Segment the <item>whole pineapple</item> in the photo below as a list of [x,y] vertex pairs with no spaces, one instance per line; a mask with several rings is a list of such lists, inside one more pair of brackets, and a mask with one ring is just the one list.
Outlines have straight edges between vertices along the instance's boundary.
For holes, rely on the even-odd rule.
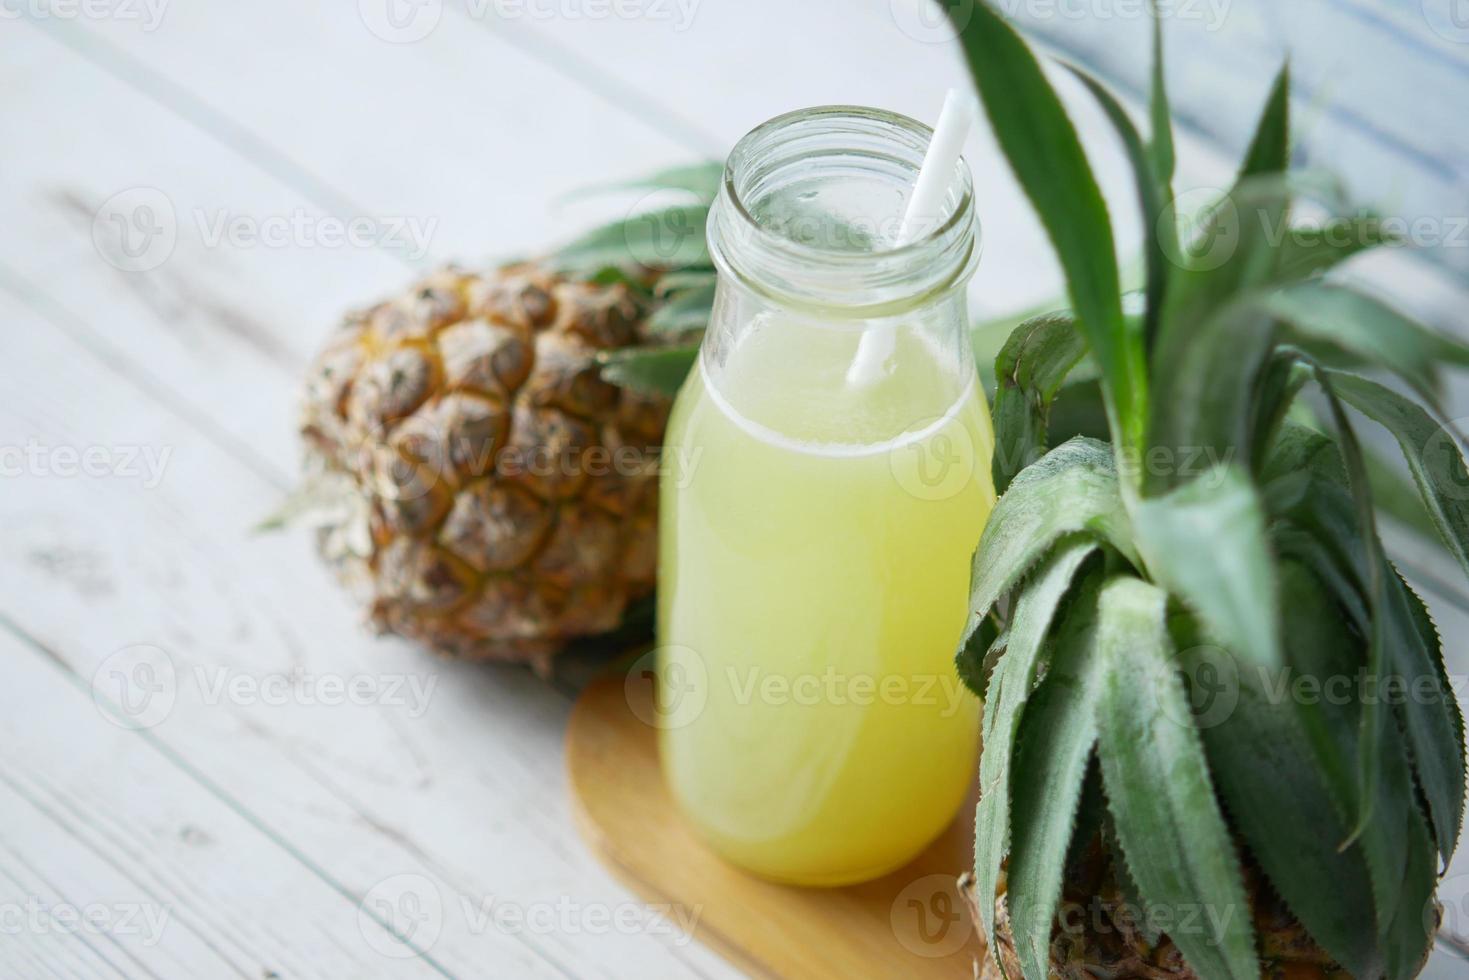
[[[644,266],[634,223],[623,222],[597,230],[541,263],[513,264],[481,275],[447,268],[392,299],[347,316],[310,368],[300,422],[320,553],[365,606],[370,624],[458,657],[530,662],[541,670],[568,640],[618,628],[629,605],[652,592],[655,571],[658,454],[668,410],[667,381],[687,367],[689,345],[670,345],[669,338],[695,325],[688,291],[713,278],[702,258],[702,235],[676,256],[679,280],[666,289],[668,270]],[[690,213],[698,225],[700,208],[681,209],[684,229]],[[672,305],[683,319],[665,325]]]
[[[1458,436],[1437,421],[1437,365],[1469,363],[1469,350],[1323,273],[1381,238],[1372,220],[1349,216],[1329,184],[1289,172],[1289,72],[1281,70],[1236,183],[1188,248],[1169,210],[1174,162],[1159,42],[1155,41],[1150,141],[1144,141],[1115,98],[1091,77],[1075,72],[1107,114],[1132,162],[1147,238],[1148,281],[1137,312],[1123,305],[1109,216],[1071,122],[1034,56],[1004,19],[979,2],[957,24],[996,137],[1050,236],[1067,277],[1072,310],[1021,324],[997,356],[995,485],[1003,491],[974,557],[970,628],[957,667],[985,703],[974,869],[963,884],[989,945],[988,975],[1079,978],[1412,977],[1422,969],[1437,930],[1436,881],[1458,843],[1465,793],[1464,724],[1445,672],[1438,634],[1423,604],[1384,556],[1366,463],[1346,410],[1351,407],[1395,435],[1442,544],[1469,572],[1469,481]],[[1099,377],[1109,440],[1079,437],[1049,448],[1050,410],[1082,376]],[[1337,215],[1325,229],[1288,231],[1293,198],[1312,185]],[[1417,401],[1342,368],[1383,369],[1418,391]],[[1319,417],[1299,395],[1309,387],[1326,413]],[[1197,243],[1226,243],[1225,253],[1199,251]]]

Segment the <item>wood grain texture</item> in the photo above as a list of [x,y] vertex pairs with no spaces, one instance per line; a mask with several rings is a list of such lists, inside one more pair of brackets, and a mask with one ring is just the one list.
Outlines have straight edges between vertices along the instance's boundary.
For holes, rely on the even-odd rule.
[[755,878],[721,861],[682,821],[664,783],[657,756],[656,730],[641,719],[652,717],[652,681],[643,675],[603,677],[586,688],[573,709],[566,737],[567,768],[581,830],[588,843],[628,885],[652,902],[668,903],[696,924],[693,935],[723,952],[751,974],[764,977],[847,978],[855,977],[966,978],[972,976],[982,945],[955,890],[955,878],[973,863],[972,800],[965,804],[951,827],[906,868],[866,884],[830,889],[797,888]]
[[[895,34],[886,7],[704,0],[688,32],[617,20],[495,20],[450,0],[436,29],[417,43],[389,44],[366,29],[360,3],[169,4],[155,32],[121,19],[40,17],[5,22],[0,139],[11,150],[0,173],[0,337],[0,447],[168,454],[159,481],[29,470],[0,479],[0,615],[15,629],[0,645],[0,727],[8,745],[0,780],[0,906],[163,901],[177,913],[162,941],[28,929],[0,944],[0,976],[421,976],[729,977],[738,972],[700,942],[665,932],[578,842],[561,774],[568,701],[524,672],[447,665],[401,643],[363,637],[352,609],[297,535],[253,537],[248,530],[295,480],[294,394],[302,366],[340,311],[399,289],[420,269],[450,258],[471,261],[541,248],[636,202],[636,197],[566,200],[583,185],[719,152],[751,124],[803,101],[868,101],[926,116],[963,71],[951,52]],[[971,149],[991,244],[976,285],[977,310],[996,313],[1055,294],[1054,262],[993,148],[979,136]],[[338,248],[208,240],[196,216],[259,220],[309,218],[434,221],[429,249],[417,258],[390,243]],[[120,731],[98,713],[89,685],[115,651],[139,642],[163,647],[178,670],[177,703],[149,734]],[[139,186],[162,192],[179,218],[179,238],[166,262],[140,273],[117,269],[93,232],[103,202]],[[406,875],[441,897],[445,918],[423,958],[379,957],[356,923],[378,886]],[[211,686],[221,677],[297,685],[314,676],[434,682],[428,702],[323,705],[220,697]],[[483,916],[486,902],[521,910],[570,905],[573,918],[534,928],[497,925]],[[1127,240],[1128,187],[1118,154],[1101,139],[1098,163]],[[1453,652],[1461,654],[1469,620],[1436,601]],[[1201,150],[1184,160],[1191,180],[1228,170]],[[589,927],[590,916],[623,910],[636,924],[624,931]],[[1088,140],[1106,131],[1082,101],[1076,115]],[[1396,281],[1413,296],[1442,295],[1407,273]]]
[[383,925],[265,836],[225,800],[202,792],[147,739],[115,724],[94,704],[87,684],[8,622],[0,621],[0,649],[8,683],[0,686],[0,731],[7,749],[0,763],[0,896],[6,939],[0,946],[0,971],[7,977],[85,976],[226,977],[430,977],[444,974],[431,955],[392,956],[398,941]]
[[[109,265],[92,241],[92,213],[113,192],[140,185],[164,188],[183,219],[198,207],[252,217],[326,213],[310,197],[218,136],[224,124],[198,125],[179,103],[161,103],[46,33],[20,23],[21,56],[0,69],[28,94],[0,114],[6,136],[24,137],[32,152],[0,178],[0,190],[17,233],[0,240],[0,278],[7,337],[0,443],[11,446],[143,448],[169,459],[158,483],[31,472],[5,481],[1,608],[88,678],[115,649],[144,641],[166,649],[180,671],[179,703],[155,734],[184,778],[169,794],[225,798],[256,823],[265,843],[359,902],[398,875],[418,875],[441,894],[447,915],[432,952],[451,976],[726,976],[732,972],[707,949],[675,945],[648,923],[650,916],[577,845],[558,776],[561,731],[569,704],[526,672],[450,666],[400,643],[373,641],[299,534],[260,538],[249,531],[293,481],[296,448],[292,420],[299,366],[342,307],[400,287],[411,269],[376,249],[214,245],[188,227],[163,267],[130,274]],[[435,685],[426,712],[406,703],[346,705],[235,703],[208,690],[220,673],[263,681],[314,677],[415,679]],[[470,34],[458,61],[432,49],[415,49],[419,79],[449,93],[472,48],[482,53],[489,39]],[[671,152],[627,122],[611,119],[582,133],[610,143],[617,131],[653,166]],[[486,902],[515,911],[571,906],[570,920],[522,928],[485,921]],[[518,189],[539,215],[570,185],[549,171],[545,181]],[[298,913],[257,903],[241,890],[234,914],[265,919]],[[539,69],[510,54],[497,69],[531,82]],[[594,922],[609,909],[636,923],[610,932]],[[326,31],[348,44],[361,28],[354,17]],[[541,70],[540,84],[557,98],[571,98],[566,86]],[[219,47],[228,45],[231,25],[207,19]],[[40,843],[31,850],[43,869],[55,857]],[[476,95],[466,92],[443,111],[461,112]],[[545,241],[555,233],[544,224],[526,235]],[[497,239],[507,248],[516,231],[507,223]],[[488,130],[512,128],[507,120],[484,120]],[[486,223],[470,215],[464,233]],[[296,17],[281,7],[275,24]]]

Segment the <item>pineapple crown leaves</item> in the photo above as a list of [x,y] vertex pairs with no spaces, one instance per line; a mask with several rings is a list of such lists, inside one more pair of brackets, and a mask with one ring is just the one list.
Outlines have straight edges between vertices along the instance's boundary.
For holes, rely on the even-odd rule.
[[552,252],[547,263],[564,274],[593,281],[626,283],[643,295],[651,311],[644,325],[650,344],[600,353],[603,377],[610,382],[642,392],[670,397],[677,392],[697,356],[699,334],[707,324],[714,296],[715,270],[707,249],[705,230],[709,212],[722,178],[723,163],[711,161],[666,169],[635,180],[586,188],[577,195],[627,191],[674,192],[693,201],[642,210],[590,230]]
[[[1131,880],[1148,905],[1173,914],[1170,937],[1197,974],[1213,977],[1259,976],[1260,958],[1243,886],[1245,862],[1256,865],[1315,941],[1354,976],[1414,975],[1431,943],[1435,875],[1458,841],[1465,792],[1464,730],[1430,617],[1385,556],[1376,526],[1380,468],[1358,443],[1347,408],[1386,428],[1399,442],[1413,479],[1421,518],[1469,572],[1469,479],[1456,437],[1438,423],[1438,368],[1465,365],[1469,349],[1323,273],[1384,239],[1373,221],[1348,215],[1331,179],[1289,170],[1289,67],[1276,77],[1233,189],[1205,217],[1201,242],[1227,242],[1224,258],[1179,243],[1172,187],[1175,160],[1156,24],[1148,141],[1102,84],[1071,67],[1116,130],[1135,172],[1148,278],[1139,311],[1124,308],[1109,216],[1074,128],[1034,54],[1001,16],[980,2],[955,21],[994,134],[1048,234],[1067,280],[1071,310],[1021,323],[995,358],[996,485],[1003,491],[976,551],[960,675],[987,699],[975,867],[982,925],[993,946],[995,885],[1008,852],[1008,909],[1025,978],[1046,977],[1051,931],[1090,759],[1099,761],[1107,811]],[[1078,437],[1048,450],[1056,413],[1076,391],[1067,380],[1087,364],[1096,371],[1109,441]],[[1280,678],[1401,681],[1429,694],[1393,702],[1373,693],[1333,700],[1292,697]],[[1292,205],[1309,192],[1350,236],[1289,233]],[[1305,426],[1300,394],[1309,387],[1325,399],[1327,419]],[[1346,371],[1380,369],[1404,381],[1417,399]]]

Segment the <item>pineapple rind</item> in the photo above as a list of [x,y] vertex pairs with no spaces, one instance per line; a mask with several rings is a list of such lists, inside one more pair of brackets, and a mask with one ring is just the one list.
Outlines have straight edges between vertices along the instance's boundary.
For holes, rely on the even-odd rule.
[[334,506],[318,510],[318,547],[328,564],[366,607],[370,626],[423,642],[437,652],[474,659],[523,660],[545,670],[553,653],[571,639],[617,628],[627,604],[652,592],[657,506],[656,458],[669,405],[666,399],[621,389],[601,378],[596,354],[644,345],[644,298],[624,281],[596,284],[560,276],[532,263],[480,275],[451,268],[433,274],[401,296],[348,317],[318,357],[306,384],[301,420],[307,471],[339,495]]

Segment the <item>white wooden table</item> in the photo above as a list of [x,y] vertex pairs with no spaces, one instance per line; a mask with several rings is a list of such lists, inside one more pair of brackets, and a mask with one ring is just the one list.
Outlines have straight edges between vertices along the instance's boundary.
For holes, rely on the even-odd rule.
[[[569,696],[522,671],[447,664],[394,640],[371,640],[301,534],[251,534],[295,480],[294,394],[308,358],[341,310],[400,288],[421,268],[533,251],[630,205],[628,199],[561,200],[586,184],[716,155],[753,124],[792,107],[829,102],[872,103],[931,118],[946,87],[964,82],[956,48],[905,33],[886,0],[790,4],[775,0],[645,4],[635,20],[593,6],[441,3],[353,2],[159,0],[68,8],[7,2],[0,37],[0,529],[0,977],[725,977],[735,972],[662,910],[645,906],[609,878],[577,840],[565,795],[561,743]],[[989,246],[974,290],[977,314],[1030,305],[1056,292],[1055,264],[984,133],[970,145]],[[1073,100],[1119,215],[1131,214],[1124,165],[1090,105]],[[1399,263],[1381,272],[1435,316],[1456,308],[1463,294]],[[1469,635],[1468,603],[1441,589],[1431,599],[1453,647]],[[1187,177],[1217,185],[1228,166],[1185,133]],[[1119,217],[1125,241],[1136,241],[1136,221]],[[332,242],[353,220],[358,243]],[[1261,77],[1241,97],[1259,99]]]

